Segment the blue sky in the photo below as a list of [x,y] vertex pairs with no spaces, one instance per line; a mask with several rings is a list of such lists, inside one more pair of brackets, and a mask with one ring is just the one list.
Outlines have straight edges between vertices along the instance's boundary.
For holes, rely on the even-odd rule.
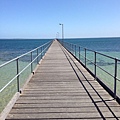
[[59,37],[61,37],[61,26],[58,24],[63,22],[64,26],[64,34],[65,38],[78,38],[99,37],[120,37],[120,0],[0,0],[0,38],[55,38],[58,31],[59,33]]

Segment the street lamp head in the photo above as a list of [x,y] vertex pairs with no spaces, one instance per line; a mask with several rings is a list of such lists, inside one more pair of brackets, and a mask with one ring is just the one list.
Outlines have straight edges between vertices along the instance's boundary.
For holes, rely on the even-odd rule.
[[63,24],[60,23],[58,24],[63,26]]
[[64,24],[60,23],[58,24],[62,26],[62,41],[64,38],[64,33],[63,28],[64,30],[63,25]]

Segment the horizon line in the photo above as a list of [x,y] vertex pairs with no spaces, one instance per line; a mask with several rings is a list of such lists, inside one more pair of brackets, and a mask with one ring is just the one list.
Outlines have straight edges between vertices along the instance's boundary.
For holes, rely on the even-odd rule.
[[[120,38],[120,35],[119,37],[117,36],[118,37],[115,36],[113,37],[67,37],[63,39],[80,39],[91,38]],[[63,38],[0,38],[0,40],[3,39],[18,39],[16,40],[23,39],[41,39],[39,40],[46,39],[61,39]]]

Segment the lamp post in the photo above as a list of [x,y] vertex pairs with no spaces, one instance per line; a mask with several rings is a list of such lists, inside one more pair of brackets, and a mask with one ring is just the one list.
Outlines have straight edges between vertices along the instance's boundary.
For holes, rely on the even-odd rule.
[[58,24],[62,26],[62,43],[64,39],[64,28],[63,24],[60,23]]
[[57,32],[56,37],[57,40],[59,37],[59,32]]

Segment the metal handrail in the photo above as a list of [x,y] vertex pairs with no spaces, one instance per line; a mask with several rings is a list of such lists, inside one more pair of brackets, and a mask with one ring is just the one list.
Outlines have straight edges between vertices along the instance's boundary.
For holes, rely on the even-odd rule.
[[[25,55],[28,55],[30,53],[34,52],[34,51],[38,50],[39,48],[45,47],[39,54],[37,54],[37,56],[26,66],[21,71],[17,73],[17,75],[14,76],[5,86],[2,87],[0,90],[0,94],[11,82],[13,82],[17,77],[19,79],[18,77],[31,65],[32,65],[33,62],[44,52],[45,52],[49,47],[51,45],[52,41],[50,41],[24,54],[23,54],[1,65],[0,65],[0,68],[4,67],[5,66],[14,61],[18,62],[19,59],[25,56]],[[18,88],[18,92],[19,92],[19,88]],[[18,69],[18,66],[17,66],[17,69]],[[46,47],[45,46],[46,46]],[[31,55],[32,55],[32,54]],[[32,57],[32,56],[31,56]],[[31,66],[32,67],[32,66]],[[32,71],[31,72],[32,72]]]
[[[95,65],[102,70],[108,74],[112,77],[115,77],[113,75],[108,72],[98,65],[93,62],[87,58],[86,59],[86,60],[91,62],[91,63]],[[84,57],[84,56],[83,55],[83,57]]]
[[[111,90],[109,91],[112,91],[114,97],[114,98],[118,98],[120,101],[120,96],[117,96],[116,92],[117,86],[117,82],[115,81],[119,81],[120,83],[120,78],[117,77],[117,71],[118,73],[117,69],[118,71],[117,66],[118,62],[120,62],[120,59],[112,57],[108,55],[106,55],[102,53],[86,48],[85,48],[82,46],[81,46],[67,42],[63,41],[60,40],[59,42],[70,52],[72,52],[70,53],[74,55],[73,56],[77,58],[85,67],[86,68],[95,76],[95,78],[99,79],[104,85],[104,82],[103,82],[98,78],[96,74],[97,74],[96,71],[97,68],[101,69],[103,71],[109,75],[114,79],[114,90],[113,92],[106,84],[105,86]],[[109,72],[105,69],[101,67],[101,66],[97,64],[97,55],[100,55],[110,59],[114,60],[114,66],[115,64],[114,69],[115,69],[113,74]],[[88,51],[90,51],[95,54],[93,54],[94,56],[95,57],[91,60],[87,58],[87,54],[85,53]],[[86,62],[88,61],[94,65],[94,73],[88,68]],[[82,57],[83,58],[85,63],[83,63],[83,60],[82,62],[80,58]],[[84,55],[79,52],[83,51],[84,51]],[[80,51],[81,47],[83,49]]]
[[[120,59],[107,55],[104,54],[97,51],[95,51],[91,49],[86,48],[82,46],[77,45],[72,43],[66,42],[63,43],[66,44],[72,44],[74,46],[82,48],[92,52],[96,52],[96,53],[104,56],[112,59],[118,59],[116,60],[120,61]],[[59,42],[61,42],[60,40]],[[73,50],[74,50],[74,49],[73,48]]]

